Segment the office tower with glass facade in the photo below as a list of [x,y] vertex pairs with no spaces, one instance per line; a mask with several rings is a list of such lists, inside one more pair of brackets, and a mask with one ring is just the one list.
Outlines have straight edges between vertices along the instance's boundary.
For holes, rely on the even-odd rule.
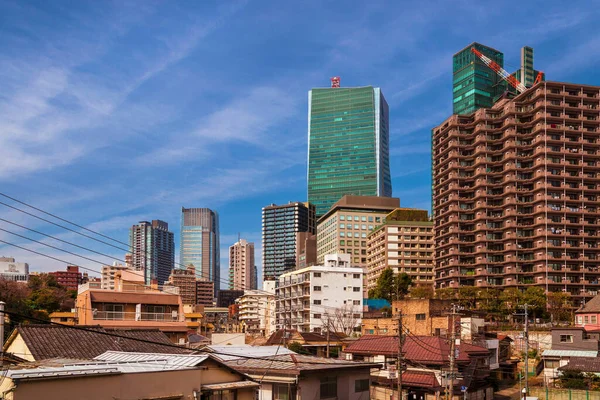
[[168,280],[175,261],[174,257],[175,253],[174,234],[169,231],[167,222],[158,220],[154,220],[151,222],[143,221],[138,224],[131,227],[129,234],[132,264],[134,269],[144,272],[145,285],[150,285],[153,279],[157,280],[159,285],[163,285]]
[[220,253],[219,230],[219,218],[217,212],[207,208],[182,208],[181,223],[180,263],[186,266],[193,265],[195,269],[196,278],[210,281],[214,283],[214,295],[216,296],[220,283]]
[[272,204],[262,209],[262,249],[263,271],[263,280],[270,280],[277,279],[282,273],[295,267],[296,261],[296,234],[299,232],[308,232],[314,234],[316,225],[315,210],[315,206],[309,203],[291,202],[289,204],[280,206]]
[[506,82],[494,71],[488,66],[483,63],[470,49],[475,48],[504,68],[504,54],[501,52],[490,47],[477,43],[472,43],[457,53],[453,57],[453,114],[469,114],[480,108],[490,108],[494,103],[495,99],[505,91],[507,87]]
[[344,195],[381,196],[388,197],[392,196],[392,188],[389,163],[389,107],[380,89],[369,86],[352,88],[318,88],[310,90],[308,96],[308,201],[315,205],[317,218],[323,215]]

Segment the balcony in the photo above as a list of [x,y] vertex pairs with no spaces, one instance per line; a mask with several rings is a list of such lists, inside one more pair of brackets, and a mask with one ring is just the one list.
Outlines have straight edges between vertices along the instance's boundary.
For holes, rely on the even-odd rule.
[[110,311],[94,311],[94,320],[128,321],[149,321],[168,322],[179,321],[178,314],[177,312],[167,313],[130,312]]

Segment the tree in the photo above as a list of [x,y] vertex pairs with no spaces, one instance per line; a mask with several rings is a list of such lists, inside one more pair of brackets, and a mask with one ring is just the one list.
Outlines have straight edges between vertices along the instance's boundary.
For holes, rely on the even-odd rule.
[[501,304],[501,309],[505,316],[510,316],[516,312],[519,305],[523,304],[523,295],[518,289],[514,288],[508,288],[501,292],[500,296]]
[[548,303],[548,308],[551,318],[553,322],[564,321],[570,322],[571,318],[572,299],[570,294],[560,291],[558,292],[552,292],[548,293],[547,297]]
[[576,370],[567,370],[562,372],[558,379],[559,381],[559,385],[561,388],[572,389],[586,389],[587,386],[584,375],[580,371]]
[[535,318],[541,315],[544,311],[546,307],[547,301],[545,290],[541,287],[528,287],[523,294],[523,298],[522,299],[523,303],[528,304],[531,315]]
[[409,297],[411,298],[420,299],[432,299],[434,296],[434,291],[432,286],[430,285],[421,285],[419,286],[415,286],[410,289]]
[[288,344],[287,348],[292,351],[299,354],[311,354],[306,350],[304,349],[302,345],[298,342],[295,341]]
[[370,298],[378,298],[388,300],[390,303],[394,300],[401,299],[407,294],[412,283],[412,279],[406,273],[402,273],[395,275],[393,271],[390,267],[386,267],[381,273],[377,280],[375,288],[370,290],[368,294]]
[[326,313],[324,316],[324,322],[326,322],[326,330],[333,332],[341,332],[348,336],[352,335],[355,328],[359,326],[360,318],[360,310],[344,304],[342,307],[337,308],[330,313]]
[[484,289],[479,292],[479,297],[478,308],[483,311],[489,314],[498,314],[501,312],[502,304],[500,297],[500,291],[496,289]]

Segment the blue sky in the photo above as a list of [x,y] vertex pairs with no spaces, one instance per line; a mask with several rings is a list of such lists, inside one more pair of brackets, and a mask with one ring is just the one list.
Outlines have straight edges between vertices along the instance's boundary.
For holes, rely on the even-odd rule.
[[[237,239],[237,234],[256,242],[258,266],[260,262],[261,208],[267,204],[306,200],[307,90],[328,85],[330,76],[340,75],[342,86],[380,86],[390,105],[391,163],[394,196],[400,197],[402,206],[430,208],[430,129],[451,114],[451,55],[475,40],[504,51],[507,70],[517,69],[520,48],[526,44],[535,48],[535,67],[546,72],[547,79],[600,85],[600,37],[597,28],[599,1],[571,2],[568,7],[557,1],[502,2],[482,1],[308,1],[300,2],[244,1],[161,2],[145,1],[0,1],[0,191],[126,242],[129,226],[141,220],[161,219],[167,221],[178,238],[180,206],[215,208],[221,215],[222,277],[226,277],[227,247]],[[120,251],[65,232],[0,205],[0,216],[120,258]],[[65,267],[59,262],[2,245],[0,255],[13,256],[30,264],[32,270],[52,270]],[[0,238],[95,269],[100,266],[0,232]],[[0,222],[0,228],[15,229]]]

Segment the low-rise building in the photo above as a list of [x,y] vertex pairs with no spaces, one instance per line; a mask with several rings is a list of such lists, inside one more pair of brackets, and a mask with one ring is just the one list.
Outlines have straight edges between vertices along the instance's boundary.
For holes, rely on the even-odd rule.
[[405,273],[411,277],[414,285],[425,286],[433,286],[434,272],[434,250],[433,221],[430,221],[426,210],[398,208],[387,215],[382,224],[376,227],[367,235],[367,290],[375,289],[378,278],[384,269],[390,267],[395,274]]
[[32,399],[61,400],[65,398],[94,400],[117,399],[221,399],[252,400],[256,391],[260,385],[245,376],[211,355],[174,355],[146,353],[108,352],[96,357],[93,363],[77,364],[49,367],[14,369],[8,370],[0,384],[0,393],[10,393],[10,400],[27,400]]
[[219,290],[217,296],[217,307],[228,307],[233,304],[235,304],[237,299],[243,295],[245,291],[243,290]]
[[[441,398],[447,383],[446,372],[449,366],[450,354],[450,346],[449,339],[440,337],[406,335],[404,339],[402,350],[406,368],[402,373],[403,391],[403,398],[410,394],[414,399]],[[347,359],[380,363],[383,368],[371,371],[372,380],[383,390],[376,388],[371,392],[379,399],[385,390],[389,393],[396,380],[399,343],[398,336],[375,336],[367,335],[361,337],[344,350]],[[490,374],[488,363],[489,350],[483,347],[473,345],[461,341],[456,347],[455,365],[459,376],[455,381],[453,397],[458,396],[468,400],[476,400],[493,397],[493,387],[486,381]],[[460,387],[466,388],[463,394],[459,391]],[[398,398],[396,393],[393,398]]]
[[27,282],[29,278],[29,265],[25,263],[16,262],[14,258],[4,257],[0,257],[0,279],[11,281],[22,282]]
[[350,266],[351,256],[347,254],[332,254],[326,256],[324,265],[311,266],[282,274],[279,278],[276,290],[277,303],[276,316],[277,329],[285,327],[303,332],[323,332],[328,331],[343,332],[348,335],[356,330],[360,330],[363,306],[363,268]]
[[594,359],[598,356],[600,348],[600,331],[588,331],[583,327],[567,327],[563,328],[552,328],[552,349],[544,350],[542,354],[542,359],[544,363],[544,378],[547,383],[551,383],[560,375],[559,368],[567,365],[571,359],[578,358],[587,358]]
[[589,330],[600,329],[600,295],[597,295],[579,308],[579,309],[575,311],[575,325],[580,327],[584,327]]
[[183,304],[196,304],[197,299],[197,295],[196,291],[197,289],[195,271],[193,265],[187,267],[187,269],[173,269],[169,277],[168,285],[179,288],[179,292]]
[[49,315],[49,316],[51,323],[55,323],[65,325],[76,325],[77,319],[77,313],[72,311],[70,312],[54,312]]
[[380,364],[369,362],[352,362],[336,359],[297,354],[279,346],[209,346],[216,356],[232,368],[247,375],[251,378],[261,382],[258,398],[262,400],[295,399],[338,399],[357,400],[370,398],[370,368],[379,368]]
[[[56,325],[44,324],[29,324],[17,326],[10,334],[3,347],[4,353],[13,354],[27,361],[40,361],[54,359],[90,360],[107,351],[123,351],[182,354],[190,352],[188,350],[174,346],[167,336],[157,329],[137,329],[119,330],[97,327],[84,327],[80,329]],[[118,338],[111,335],[118,335]]]
[[143,277],[133,271],[123,270],[116,273],[115,290],[92,289],[84,285],[80,286],[76,300],[77,318],[79,325],[98,325],[102,327],[116,329],[143,328],[158,329],[165,333],[175,343],[185,343],[187,328],[181,300],[176,288],[172,288],[172,293],[166,292],[167,288],[161,290],[149,288],[144,284]]
[[49,272],[49,274],[55,277],[58,284],[62,285],[69,290],[77,291],[79,285],[83,283],[83,274],[79,270],[79,266],[67,266],[66,271],[61,271]]

